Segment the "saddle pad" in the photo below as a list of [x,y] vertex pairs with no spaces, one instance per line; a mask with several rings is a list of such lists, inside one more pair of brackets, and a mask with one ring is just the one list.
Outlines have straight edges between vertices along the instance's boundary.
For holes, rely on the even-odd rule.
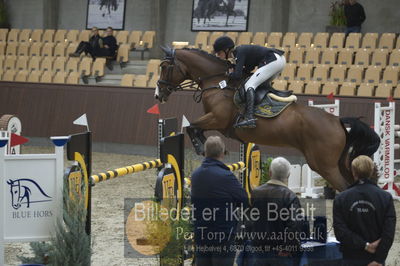
[[[255,106],[255,115],[261,117],[268,118],[272,118],[277,116],[289,106],[292,102],[280,102],[275,100],[271,98],[267,95],[265,95],[265,96],[261,102],[261,103]],[[234,98],[234,103],[239,109],[242,113],[246,106],[244,101],[241,99],[240,94],[238,91],[236,91],[233,100]]]

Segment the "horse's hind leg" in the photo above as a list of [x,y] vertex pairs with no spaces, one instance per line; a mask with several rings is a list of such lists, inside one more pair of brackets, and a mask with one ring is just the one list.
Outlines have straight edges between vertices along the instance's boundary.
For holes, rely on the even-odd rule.
[[197,155],[203,155],[204,151],[204,144],[206,139],[203,133],[205,132],[201,129],[197,127],[196,127],[191,126],[186,129],[193,146],[194,146]]

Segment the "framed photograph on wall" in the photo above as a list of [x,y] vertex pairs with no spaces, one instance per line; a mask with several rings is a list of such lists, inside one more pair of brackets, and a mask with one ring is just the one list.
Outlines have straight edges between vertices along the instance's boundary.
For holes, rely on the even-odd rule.
[[192,13],[192,25],[191,27],[192,31],[247,31],[248,27],[248,21],[250,0],[193,0]]
[[125,12],[126,0],[88,0],[87,19],[86,28],[89,29],[93,27],[97,27],[100,29],[104,29],[110,26],[116,30],[123,30],[124,28]]

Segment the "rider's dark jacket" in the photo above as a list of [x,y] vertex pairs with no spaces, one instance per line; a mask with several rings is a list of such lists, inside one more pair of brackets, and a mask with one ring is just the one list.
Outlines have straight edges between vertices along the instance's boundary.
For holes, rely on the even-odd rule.
[[236,64],[234,72],[230,73],[229,78],[234,79],[240,79],[243,73],[249,73],[254,70],[256,66],[260,67],[265,65],[276,60],[275,53],[279,55],[283,55],[284,51],[272,48],[268,48],[260,46],[254,45],[243,45],[235,48],[233,54],[236,59]]
[[[333,205],[333,225],[336,238],[340,241],[344,259],[351,259],[374,261],[381,263],[385,261],[393,241],[396,227],[396,215],[392,196],[387,192],[383,190],[371,181],[367,179],[362,179],[343,192],[340,193],[336,198]],[[382,239],[381,240],[376,250],[375,254],[371,254],[364,250],[367,242],[371,243],[378,239]]]

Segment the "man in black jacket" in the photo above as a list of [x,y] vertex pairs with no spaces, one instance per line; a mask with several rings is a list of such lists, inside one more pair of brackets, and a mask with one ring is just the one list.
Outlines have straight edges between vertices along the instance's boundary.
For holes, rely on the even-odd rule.
[[293,265],[298,265],[300,258],[301,225],[304,218],[299,200],[295,193],[287,187],[290,170],[290,164],[285,158],[277,157],[271,162],[270,171],[271,180],[265,184],[254,189],[251,196],[252,208],[258,209],[260,214],[260,219],[252,222],[252,249],[257,251],[250,255],[252,256],[250,265],[258,266]]
[[336,238],[340,241],[343,254],[344,265],[364,266],[367,265],[372,266],[383,265],[387,256],[394,239],[396,224],[396,216],[392,196],[387,192],[378,187],[373,180],[370,179],[374,170],[374,163],[369,157],[362,155],[353,160],[351,167],[353,175],[356,181],[351,187],[337,196],[334,202],[333,209],[333,225]]
[[240,219],[237,215],[237,207],[247,208],[248,204],[248,198],[246,193],[237,179],[229,169],[222,161],[224,157],[225,146],[220,137],[216,136],[210,136],[205,143],[205,158],[200,167],[196,169],[192,175],[191,188],[191,199],[193,206],[195,246],[195,258],[197,266],[229,266],[233,265],[236,250],[233,244],[237,224]]
[[101,43],[100,47],[101,48],[96,51],[96,56],[101,57],[115,57],[118,47],[116,39],[113,35],[113,29],[112,27],[108,27],[105,32],[106,36],[101,38]]
[[346,0],[345,4],[344,9],[346,20],[346,27],[347,25],[346,34],[353,32],[358,33],[362,32],[361,31],[361,25],[365,20],[366,18],[363,6],[360,4],[355,0]]

